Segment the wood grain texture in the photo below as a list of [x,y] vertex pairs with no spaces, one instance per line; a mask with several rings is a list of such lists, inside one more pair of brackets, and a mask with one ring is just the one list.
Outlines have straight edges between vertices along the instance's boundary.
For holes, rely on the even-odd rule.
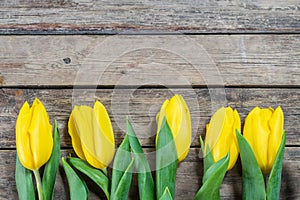
[[118,36],[0,36],[0,42],[3,48],[0,48],[0,87],[53,87],[92,86],[97,85],[101,87],[157,85],[164,85],[176,87],[203,86],[217,85],[222,86],[257,86],[261,87],[286,86],[298,87],[300,83],[300,35],[209,35],[187,36],[180,35],[174,36],[149,35],[139,36],[134,35],[130,36],[122,35]]
[[[203,174],[203,165],[202,160],[199,156],[200,148],[192,148],[189,153],[188,157],[180,164],[177,171],[176,192],[175,199],[192,199],[201,185],[201,178]],[[286,147],[283,164],[282,182],[280,199],[284,199],[295,200],[300,198],[300,192],[297,188],[300,175],[300,167],[299,169],[300,161],[300,147]],[[17,195],[14,178],[14,173],[15,159],[15,150],[8,150],[6,151],[0,151],[1,164],[0,165],[0,173],[1,177],[0,182],[0,198],[12,200],[17,199]],[[227,173],[221,187],[221,199],[231,200],[234,199],[241,199],[241,166],[239,161],[234,168]],[[55,188],[55,199],[68,199],[68,187],[66,178],[62,168],[60,167]],[[128,199],[138,199],[138,192],[136,175],[134,175],[133,181],[130,194]],[[92,184],[89,185],[91,190],[89,199],[99,199],[99,195],[102,193],[98,193]],[[62,150],[62,156],[65,156],[74,151],[68,150]]]
[[[227,104],[238,110],[243,122],[245,117],[254,106],[266,107],[273,106],[271,107],[281,106],[285,114],[285,129],[287,133],[287,145],[300,145],[299,131],[300,99],[300,91],[297,89],[272,89],[263,88],[259,89],[247,88],[226,88],[224,97],[220,91],[204,89],[185,89],[172,88],[168,89],[108,89],[89,90],[85,89],[74,90],[70,89],[2,89],[0,92],[0,139],[0,148],[15,148],[15,123],[18,112],[24,101],[33,102],[34,98],[38,97],[44,104],[50,116],[51,121],[57,120],[61,135],[61,143],[63,147],[70,147],[71,143],[67,128],[67,121],[73,105],[88,105],[92,106],[95,99],[100,100],[106,107],[111,118],[117,145],[121,142],[125,132],[125,119],[127,115],[131,121],[143,146],[153,146],[156,132],[156,126],[155,117],[165,99],[169,98],[175,93],[183,95],[191,111],[193,130],[193,141],[192,145],[199,145],[199,135],[204,135],[206,122],[208,123],[213,112],[221,106]],[[214,98],[219,100],[210,100]]]
[[51,33],[60,34],[74,34],[95,33],[99,34],[132,33],[148,32],[179,33],[223,33],[240,32],[244,33],[251,32],[299,32],[300,28],[299,23],[300,19],[299,4],[297,0],[280,1],[272,0],[267,2],[263,0],[251,1],[250,0],[244,1],[237,0],[229,1],[224,0],[220,1],[215,0],[211,1],[185,0],[168,0],[163,2],[143,0],[138,2],[131,0],[100,1],[86,0],[48,0],[44,1],[40,0],[5,0],[0,3],[1,7],[0,18],[0,34],[47,34]]

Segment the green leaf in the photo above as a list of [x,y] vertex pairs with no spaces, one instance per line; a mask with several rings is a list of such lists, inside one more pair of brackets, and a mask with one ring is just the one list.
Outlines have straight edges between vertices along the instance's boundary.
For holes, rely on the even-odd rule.
[[130,122],[127,117],[126,121],[127,123],[127,134],[129,137],[129,141],[131,149],[132,150],[135,161],[135,167],[137,171],[138,175],[139,196],[141,200],[153,200],[155,199],[154,194],[154,183],[149,164],[145,156],[142,148],[137,138],[134,130]]
[[17,153],[16,155],[16,166],[15,177],[16,185],[18,193],[19,200],[26,200],[30,199],[34,200],[35,198],[34,186],[33,183],[32,179],[32,175],[31,171],[24,167],[20,162]]
[[86,175],[100,187],[105,194],[108,200],[109,198],[109,190],[108,192],[109,185],[109,181],[107,177],[102,171],[95,168],[90,165],[85,161],[84,161],[79,158],[75,158],[69,157],[68,160],[69,163],[75,168],[81,172]]
[[220,199],[220,187],[226,173],[229,162],[230,157],[228,153],[225,157],[220,160],[209,167],[204,174],[203,179],[203,184],[199,191],[197,193],[194,199],[197,200],[207,199],[211,199],[215,200]]
[[70,194],[70,199],[73,200],[83,200],[88,199],[88,189],[84,181],[81,179],[79,177],[76,173],[64,159],[63,157],[62,159],[62,164],[67,177],[69,186]]
[[242,185],[243,189],[243,199],[246,200],[264,200],[266,199],[266,195],[264,179],[262,173],[252,149],[245,138],[242,136],[238,130],[236,130],[236,133],[238,141],[242,166],[242,177],[243,181]]
[[[124,200],[128,198],[128,193],[130,188],[132,176],[132,170],[133,162],[131,158],[130,148],[128,135],[126,134],[121,144],[116,153],[113,165],[112,175],[111,192],[111,200],[120,200],[124,199]],[[121,196],[116,196],[119,195]]]
[[207,148],[206,152],[208,152],[205,156],[205,148],[204,143],[200,135],[200,141],[201,147],[203,154],[204,171],[204,175],[208,169],[209,168],[214,164],[214,162],[211,151],[210,152],[209,146],[205,147]]
[[44,173],[43,176],[42,184],[44,195],[44,199],[47,200],[51,200],[53,199],[54,191],[54,186],[55,184],[57,171],[59,166],[60,154],[60,136],[59,131],[57,126],[57,122],[55,120],[53,130],[54,144],[51,156],[45,167]]
[[267,199],[270,200],[279,199],[281,183],[282,166],[282,162],[284,154],[285,145],[286,139],[286,134],[285,131],[282,137],[282,141],[278,150],[273,166],[268,180],[267,191]]
[[173,200],[173,199],[168,187],[165,188],[167,189],[165,189],[163,194],[160,198],[159,200]]
[[120,181],[115,193],[111,195],[114,196],[110,199],[120,200],[118,199],[128,199],[128,193],[130,188],[130,184],[132,179],[132,170],[134,162],[134,161],[133,157],[130,163],[124,173]]
[[173,137],[172,132],[167,122],[165,117],[164,117],[158,137],[156,147],[156,191],[157,199],[161,199],[160,198],[163,194],[166,188],[168,187],[172,198],[174,198],[175,191],[176,175],[177,166],[178,164],[176,147],[174,142],[174,138]]

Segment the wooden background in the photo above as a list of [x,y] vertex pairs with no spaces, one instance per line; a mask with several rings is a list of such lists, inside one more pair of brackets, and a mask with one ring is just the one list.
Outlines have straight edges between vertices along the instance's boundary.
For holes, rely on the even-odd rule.
[[[61,134],[62,155],[73,153],[67,129],[67,121],[73,105],[82,103],[90,104],[96,99],[102,101],[107,108],[112,120],[117,146],[121,142],[124,135],[124,123],[126,114],[132,120],[143,146],[147,152],[154,151],[155,116],[164,100],[176,93],[183,95],[189,104],[193,121],[193,138],[192,147],[188,156],[179,166],[177,176],[176,199],[192,199],[201,185],[203,160],[199,156],[199,135],[204,136],[206,124],[217,107],[221,105],[229,105],[238,110],[242,120],[254,106],[269,107],[281,106],[285,114],[285,127],[287,134],[287,139],[283,165],[281,199],[300,199],[299,183],[300,177],[300,125],[299,121],[300,109],[300,16],[298,0],[274,1],[254,0],[210,1],[190,0],[142,1],[120,0],[107,1],[79,0],[1,0],[0,5],[0,172],[0,199],[17,199],[14,177],[15,157],[15,121],[23,101],[31,102],[37,97],[41,99],[50,115],[51,121],[57,120]],[[227,174],[221,188],[221,199],[241,199],[241,167],[240,162]],[[55,199],[68,199],[68,188],[64,171],[60,168],[55,189]],[[136,45],[149,41],[156,41],[157,48],[141,48],[115,55],[130,44]],[[135,176],[129,199],[138,199],[136,180]],[[177,39],[178,43],[173,44],[175,51],[159,48]],[[91,199],[100,199],[93,189],[90,194]],[[186,57],[176,54],[176,49],[185,52]],[[192,51],[189,46],[198,47],[198,51]],[[187,46],[181,45],[185,38]]]

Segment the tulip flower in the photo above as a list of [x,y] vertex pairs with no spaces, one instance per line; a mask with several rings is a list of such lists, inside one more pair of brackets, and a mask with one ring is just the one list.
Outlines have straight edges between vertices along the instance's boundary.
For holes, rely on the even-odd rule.
[[158,136],[162,123],[164,117],[166,117],[166,120],[171,130],[173,135],[178,157],[178,162],[182,161],[186,157],[188,153],[190,148],[192,132],[191,123],[190,113],[188,107],[186,103],[181,95],[174,95],[170,100],[166,100],[163,104],[160,111],[157,115],[157,122],[158,126],[156,139],[157,141]]
[[284,133],[284,118],[283,113],[281,107],[277,107],[275,110],[272,108],[265,108],[263,109],[256,107],[249,113],[245,120],[244,133],[243,133],[245,138],[248,142],[252,149],[255,155],[257,161],[263,173],[268,174],[271,170],[282,140],[282,137]]
[[47,113],[42,103],[37,99],[35,99],[31,108],[27,102],[24,103],[19,113],[16,123],[16,145],[18,157],[22,165],[26,168],[35,171],[45,164],[49,159],[51,155],[53,147],[52,127],[49,122],[49,118]]
[[230,107],[223,107],[215,112],[206,128],[205,149],[205,156],[207,153],[207,147],[211,151],[214,162],[216,162],[225,157],[229,152],[230,156],[228,167],[227,170],[229,170],[235,165],[239,152],[239,150],[236,135],[236,129],[240,131],[241,127],[241,123],[240,118],[238,112]]
[[114,155],[114,144],[115,146],[113,130],[110,119],[108,114],[104,106],[98,101],[96,101],[93,108],[86,106],[75,106],[70,116],[68,124],[69,132],[72,139],[72,144],[74,149],[76,153],[81,159],[86,161],[95,168],[102,169],[106,168],[112,160]]

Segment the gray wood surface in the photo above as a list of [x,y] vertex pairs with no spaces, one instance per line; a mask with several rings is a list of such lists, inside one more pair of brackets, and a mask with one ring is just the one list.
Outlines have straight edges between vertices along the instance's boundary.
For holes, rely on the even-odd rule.
[[300,35],[201,35],[195,36],[171,35],[163,35],[153,36],[148,35],[114,36],[78,36],[8,36],[0,37],[0,85],[4,87],[17,87],[74,86],[86,86],[97,85],[106,87],[125,86],[159,85],[180,86],[205,86],[209,85],[230,86],[254,86],[258,87],[289,86],[297,87],[300,83]]
[[40,0],[3,0],[0,4],[1,8],[0,17],[0,33],[5,34],[47,34],[51,33],[60,34],[72,34],[95,33],[99,34],[108,33],[150,33],[154,32],[171,33],[177,32],[194,33],[242,33],[249,32],[254,33],[279,32],[292,33],[299,32],[299,23],[300,19],[299,4],[298,0],[279,1],[275,0],[263,1],[265,0],[245,1],[236,0],[230,1],[216,1],[181,0],[151,1],[145,0],[137,2],[130,0],[99,1],[89,0],[48,0],[44,1]]
[[[199,148],[191,148],[188,157],[179,165],[177,172],[176,189],[176,200],[185,199],[189,200],[193,198],[201,185],[201,178],[203,174],[203,165],[202,160],[199,156],[200,150]],[[300,163],[300,147],[286,147],[284,156],[282,182],[280,199],[289,200],[295,200],[300,198],[300,191],[297,189],[300,176],[300,171],[299,167]],[[17,196],[14,179],[14,172],[15,158],[15,150],[7,150],[5,151],[0,151],[1,164],[0,167],[0,173],[1,177],[0,182],[0,198],[12,200],[17,199]],[[224,179],[220,190],[221,194],[221,199],[231,200],[236,199],[241,199],[241,166],[239,160],[235,167],[227,173]],[[55,188],[55,199],[69,199],[68,192],[68,186],[64,172],[60,167]],[[129,199],[138,199],[138,192],[136,175],[134,175]],[[91,190],[89,199],[99,199],[99,195],[101,198],[101,192]],[[62,150],[62,156],[66,156],[71,152],[74,157],[74,154],[72,150]]]
[[300,99],[300,93],[299,89],[283,89],[263,88],[259,89],[247,88],[227,88],[224,90],[227,101],[214,101],[210,100],[216,95],[222,99],[222,92],[205,89],[180,89],[176,88],[164,89],[151,89],[105,89],[91,90],[81,89],[77,91],[81,96],[75,97],[76,90],[68,89],[2,89],[0,92],[0,121],[1,139],[0,144],[0,148],[15,148],[15,134],[14,130],[16,117],[22,104],[27,99],[30,103],[37,97],[43,102],[50,116],[51,121],[57,120],[61,134],[61,143],[62,147],[70,147],[71,143],[67,128],[67,122],[73,105],[88,105],[92,106],[95,99],[100,100],[106,107],[111,117],[113,126],[115,133],[116,143],[119,144],[124,136],[125,132],[125,119],[127,115],[132,122],[143,146],[153,146],[156,132],[156,126],[155,117],[161,106],[164,100],[171,97],[174,92],[184,96],[191,111],[193,130],[193,141],[192,145],[199,145],[199,135],[205,136],[205,126],[209,121],[212,114],[217,107],[224,105],[229,105],[238,110],[241,116],[242,123],[245,117],[254,106],[267,107],[274,107],[281,106],[285,114],[285,129],[287,133],[287,145],[300,145],[299,131]]
[[[135,1],[129,0],[97,1],[91,0],[1,0],[0,5],[0,190],[0,199],[17,199],[14,177],[15,157],[15,122],[20,108],[26,99],[31,103],[37,97],[42,100],[50,116],[51,121],[57,120],[61,136],[62,156],[73,153],[67,127],[68,118],[73,106],[84,104],[92,105],[96,98],[106,106],[111,118],[118,147],[124,136],[125,116],[129,117],[145,150],[149,152],[153,151],[156,129],[155,116],[164,100],[176,93],[183,94],[191,110],[193,129],[193,140],[191,150],[186,160],[179,165],[177,176],[176,199],[192,199],[201,184],[203,159],[199,157],[199,136],[205,134],[205,126],[214,111],[222,105],[229,105],[238,110],[243,121],[248,112],[256,106],[265,107],[280,105],[285,113],[285,127],[287,135],[286,148],[283,164],[281,199],[300,199],[299,183],[300,177],[300,65],[300,11],[299,0],[229,0],[202,1],[198,0]],[[241,167],[239,162],[226,176],[221,187],[221,199],[241,199]],[[61,166],[55,189],[55,199],[69,199],[67,181]],[[130,192],[130,199],[138,199],[136,175]],[[104,195],[92,189],[89,199],[101,199]]]

